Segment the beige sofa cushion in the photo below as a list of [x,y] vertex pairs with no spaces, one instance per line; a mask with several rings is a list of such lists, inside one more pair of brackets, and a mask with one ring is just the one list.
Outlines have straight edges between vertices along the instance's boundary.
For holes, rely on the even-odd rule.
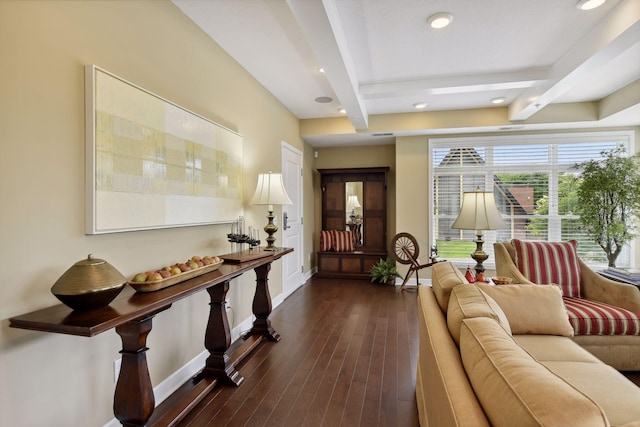
[[473,388],[492,425],[498,427],[527,426],[572,427],[609,426],[608,422],[601,408],[589,398],[567,383],[530,357],[497,322],[488,318],[478,317],[462,320],[460,344],[462,361]]
[[640,388],[623,376],[613,368],[602,363],[597,364],[565,361],[549,361],[541,363],[569,384],[578,389],[601,407],[613,427],[620,426],[626,426],[634,422],[640,424]]
[[435,264],[432,268],[432,288],[442,312],[446,314],[451,290],[462,283],[468,284],[468,282],[460,271],[450,262],[442,262]]
[[459,352],[447,329],[446,320],[440,311],[435,295],[431,288],[421,285],[418,289],[419,319],[419,332],[420,336],[416,384],[416,396],[420,425],[424,427],[429,426],[466,427],[489,427],[489,423],[476,397],[462,365]]
[[452,289],[449,300],[447,312],[447,326],[452,337],[458,346],[460,342],[460,327],[464,318],[485,317],[496,320],[509,335],[511,331],[508,320],[498,304],[489,296],[474,285],[461,284]]
[[587,363],[602,363],[598,358],[567,337],[552,335],[515,335],[513,338],[519,346],[529,353],[533,358],[539,362],[554,361],[567,361]]
[[511,285],[504,285],[494,286],[483,284],[477,284],[480,288],[497,302],[504,312],[509,322],[513,334],[532,334],[573,336],[574,331],[568,319],[568,315],[562,299],[562,292],[557,286]]

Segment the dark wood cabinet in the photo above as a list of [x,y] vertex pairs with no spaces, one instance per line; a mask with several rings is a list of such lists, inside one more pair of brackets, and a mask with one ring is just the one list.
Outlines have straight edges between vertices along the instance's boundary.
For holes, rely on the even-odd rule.
[[[368,269],[381,258],[385,258],[387,254],[386,217],[387,196],[386,195],[388,166],[371,168],[317,169],[321,176],[322,204],[322,230],[345,230],[352,229],[357,232],[358,238],[354,252],[318,252],[318,277],[353,278],[369,279]],[[357,225],[348,217],[351,210],[347,205],[349,195],[356,195],[359,203]],[[352,184],[357,184],[357,194],[351,194],[352,190],[348,191]]]

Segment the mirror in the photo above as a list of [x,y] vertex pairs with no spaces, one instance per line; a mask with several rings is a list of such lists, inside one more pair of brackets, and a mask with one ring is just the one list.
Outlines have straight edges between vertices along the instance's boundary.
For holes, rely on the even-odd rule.
[[346,222],[349,230],[354,231],[356,243],[356,246],[362,246],[362,229],[363,217],[362,215],[363,211],[362,207],[363,195],[363,182],[345,182],[345,190]]

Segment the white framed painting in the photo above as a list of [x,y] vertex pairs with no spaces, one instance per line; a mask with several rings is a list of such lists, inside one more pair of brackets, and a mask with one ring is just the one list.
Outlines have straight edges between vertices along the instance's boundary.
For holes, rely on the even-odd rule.
[[233,222],[243,212],[242,197],[242,136],[205,118],[179,106],[94,65],[86,65],[85,70],[86,118],[86,234],[96,234]]

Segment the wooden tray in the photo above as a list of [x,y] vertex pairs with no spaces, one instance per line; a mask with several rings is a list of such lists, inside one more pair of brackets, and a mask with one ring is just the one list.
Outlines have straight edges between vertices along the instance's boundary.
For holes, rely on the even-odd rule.
[[128,281],[127,283],[139,292],[150,292],[159,290],[192,278],[215,270],[225,261],[221,260],[217,263],[215,263],[192,270],[184,272],[175,276],[172,276],[159,281],[149,282],[138,282]]
[[240,263],[250,261],[261,258],[270,256],[274,254],[274,251],[268,251],[261,249],[259,250],[247,250],[221,255],[220,258],[227,262],[232,263]]

